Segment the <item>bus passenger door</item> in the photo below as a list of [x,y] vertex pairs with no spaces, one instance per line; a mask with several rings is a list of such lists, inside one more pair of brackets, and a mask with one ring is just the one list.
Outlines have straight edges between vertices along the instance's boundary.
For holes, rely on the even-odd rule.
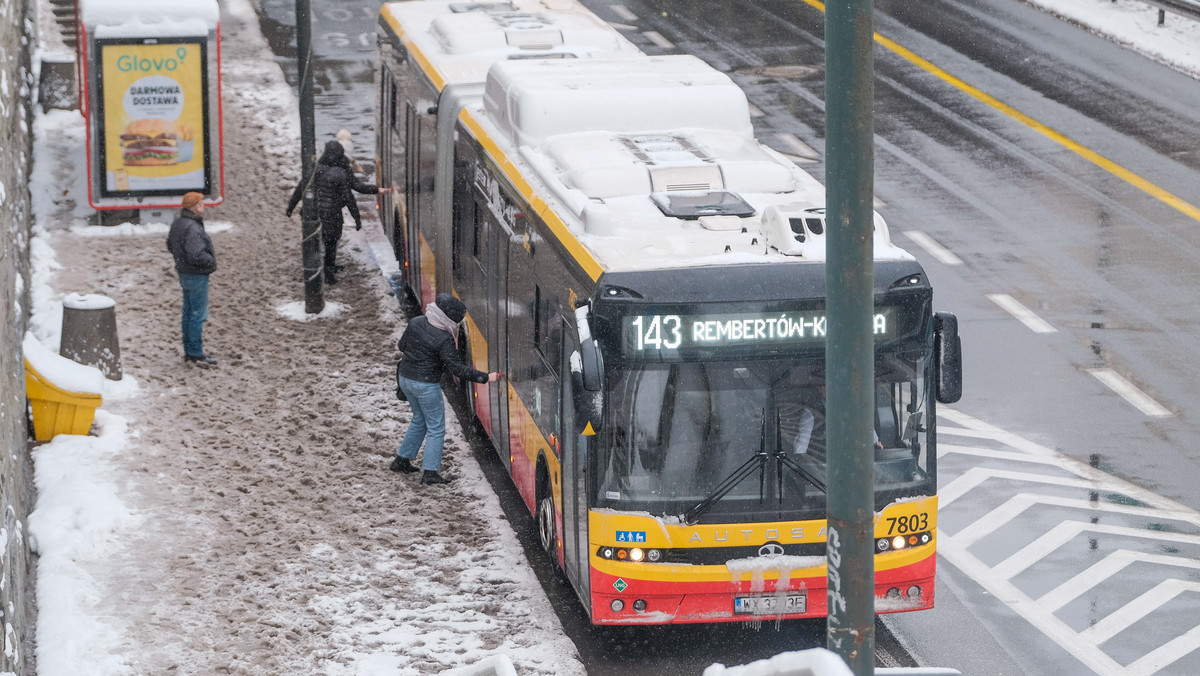
[[586,476],[587,437],[575,434],[574,400],[570,372],[570,355],[578,349],[575,340],[569,331],[562,331],[561,381],[560,392],[561,422],[560,431],[562,474],[562,513],[565,573],[579,597],[590,612],[590,563],[588,537],[588,518]]
[[[487,312],[489,319],[486,329],[488,348],[488,362],[493,370],[507,371],[509,367],[507,340],[507,282],[509,263],[508,243],[511,235],[507,228],[499,223],[492,213],[482,220],[485,224],[486,257],[489,273],[487,277]],[[509,385],[506,378],[488,385],[488,401],[491,424],[489,432],[494,446],[507,470],[511,471],[508,410]]]
[[420,210],[418,206],[419,178],[419,143],[418,116],[414,105],[410,100],[405,107],[405,169],[404,175],[405,181],[404,191],[405,197],[403,247],[405,258],[399,261],[405,269],[405,282],[412,291],[419,307],[422,305],[420,282],[419,230],[417,226],[418,217]]

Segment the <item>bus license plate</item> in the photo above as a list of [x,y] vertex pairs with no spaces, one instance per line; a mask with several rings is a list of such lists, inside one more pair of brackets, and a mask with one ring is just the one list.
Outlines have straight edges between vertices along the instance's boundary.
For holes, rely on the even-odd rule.
[[802,613],[806,611],[806,595],[790,595],[785,597],[777,596],[743,597],[735,597],[735,612],[741,614],[783,614]]

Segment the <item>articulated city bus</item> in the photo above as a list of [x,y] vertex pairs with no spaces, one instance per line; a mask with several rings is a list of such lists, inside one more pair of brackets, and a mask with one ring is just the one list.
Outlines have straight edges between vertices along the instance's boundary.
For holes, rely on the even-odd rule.
[[[406,2],[385,4],[381,10],[377,168],[380,183],[394,188],[379,201],[408,292],[423,306],[438,292],[454,293],[469,308],[461,344],[475,368],[509,375],[501,383],[457,385],[535,518],[541,543],[597,624],[650,624],[818,617],[826,615],[826,457],[824,419],[826,297],[824,189],[820,182],[754,139],[747,98],[730,78],[693,57],[640,55],[578,4],[547,0],[543,3]],[[932,312],[932,287],[916,259],[891,243],[886,223],[876,215],[874,233],[876,611],[920,610],[933,606],[937,529],[935,405],[958,397],[957,332],[953,315]],[[467,68],[467,49],[487,46]]]

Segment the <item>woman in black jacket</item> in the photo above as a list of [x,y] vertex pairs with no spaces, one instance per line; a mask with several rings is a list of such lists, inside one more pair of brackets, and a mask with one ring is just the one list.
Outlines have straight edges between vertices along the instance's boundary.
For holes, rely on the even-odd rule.
[[485,373],[474,369],[464,363],[457,347],[459,323],[465,318],[466,308],[461,301],[447,293],[441,293],[427,306],[424,314],[410,322],[398,344],[403,355],[397,374],[398,383],[412,409],[412,420],[390,467],[392,471],[410,473],[419,469],[412,464],[423,441],[427,441],[422,463],[422,484],[448,484],[448,479],[439,474],[443,451],[445,431],[445,406],[440,384],[443,373],[447,370],[456,377],[478,383],[495,383],[503,376],[500,372]]
[[[353,171],[351,162],[346,156],[340,141],[332,140],[326,143],[324,152],[319,160],[312,180],[317,217],[321,225],[324,250],[324,262],[325,282],[331,285],[337,282],[335,272],[341,269],[335,265],[336,252],[344,224],[343,208],[349,209],[357,229],[361,230],[361,217],[353,191],[366,194],[376,194],[382,191],[374,185],[359,181]],[[288,205],[286,212],[289,217],[303,197],[308,181],[302,181],[295,189]]]

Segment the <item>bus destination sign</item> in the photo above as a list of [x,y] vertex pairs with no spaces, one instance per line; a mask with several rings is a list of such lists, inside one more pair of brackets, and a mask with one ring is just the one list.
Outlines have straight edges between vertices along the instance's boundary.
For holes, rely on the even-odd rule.
[[[804,349],[823,344],[827,336],[827,320],[824,311],[789,312],[704,315],[664,314],[628,315],[623,318],[624,353],[629,357],[648,356],[666,351],[740,348],[747,349]],[[872,332],[877,340],[887,340],[897,337],[895,307],[877,308],[872,318]]]

